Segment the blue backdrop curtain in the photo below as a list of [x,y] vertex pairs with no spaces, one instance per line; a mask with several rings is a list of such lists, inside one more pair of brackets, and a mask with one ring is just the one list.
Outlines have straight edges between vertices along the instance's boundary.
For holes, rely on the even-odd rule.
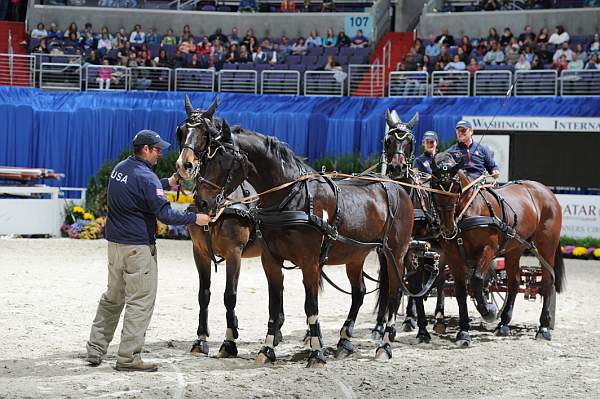
[[[462,115],[485,116],[600,116],[600,98],[580,97],[512,98],[393,98],[261,96],[257,95],[218,93],[221,101],[216,115],[226,118],[230,125],[239,124],[246,128],[277,137],[288,143],[295,152],[312,160],[326,156],[359,153],[363,158],[380,153],[385,123],[385,109],[395,109],[403,120],[409,120],[417,111],[421,116],[415,131],[418,141],[426,130],[436,130],[443,142],[454,138],[454,125]],[[50,168],[67,175],[60,183],[46,182],[63,186],[86,187],[89,179],[106,160],[113,159],[122,150],[130,146],[131,140],[137,131],[149,127],[175,145],[175,128],[185,117],[182,93],[107,92],[53,93],[32,89],[0,87],[0,165],[9,166]],[[194,107],[207,109],[216,93],[189,93]]]

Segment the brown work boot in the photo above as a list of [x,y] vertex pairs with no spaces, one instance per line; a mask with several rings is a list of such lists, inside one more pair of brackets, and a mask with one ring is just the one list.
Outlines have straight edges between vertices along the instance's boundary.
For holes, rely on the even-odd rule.
[[133,364],[125,364],[125,365],[117,363],[115,369],[118,371],[131,371],[150,372],[154,372],[158,370],[158,365],[154,363],[149,363],[141,361]]

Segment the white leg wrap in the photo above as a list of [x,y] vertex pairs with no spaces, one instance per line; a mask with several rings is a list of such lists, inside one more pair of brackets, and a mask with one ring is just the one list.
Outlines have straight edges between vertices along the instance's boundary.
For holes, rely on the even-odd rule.
[[272,335],[267,335],[265,341],[265,346],[272,348],[274,348],[274,336]]
[[229,328],[227,328],[226,331],[226,340],[232,341],[236,341],[235,340],[233,333],[233,330]]

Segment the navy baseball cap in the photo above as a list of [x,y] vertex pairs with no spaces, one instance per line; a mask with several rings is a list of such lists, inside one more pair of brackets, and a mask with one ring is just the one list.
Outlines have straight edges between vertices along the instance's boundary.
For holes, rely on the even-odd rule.
[[455,129],[462,128],[472,128],[472,124],[468,121],[464,120],[460,120],[456,125]]
[[434,131],[428,131],[424,133],[423,137],[423,141],[428,140],[432,140],[438,142],[438,136],[436,132]]
[[147,145],[159,148],[159,149],[164,150],[170,147],[170,143],[167,142],[161,139],[160,135],[154,131],[145,129],[138,132],[133,139],[133,146],[140,146]]

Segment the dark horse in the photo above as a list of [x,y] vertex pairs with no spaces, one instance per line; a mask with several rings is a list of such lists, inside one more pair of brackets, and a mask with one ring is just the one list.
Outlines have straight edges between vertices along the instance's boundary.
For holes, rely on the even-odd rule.
[[[211,223],[207,229],[194,225],[188,227],[193,244],[193,254],[199,278],[199,290],[198,295],[199,309],[199,322],[197,332],[197,339],[192,346],[191,353],[197,355],[201,354],[208,355],[209,350],[207,340],[209,335],[208,320],[208,308],[211,294],[210,290],[211,282],[211,262],[216,260],[216,255],[220,255],[225,259],[226,269],[226,285],[224,295],[227,327],[225,339],[218,353],[218,357],[231,357],[237,355],[237,347],[235,341],[238,337],[238,322],[235,313],[235,309],[237,298],[237,288],[240,272],[241,258],[253,258],[261,255],[261,246],[254,238],[254,225],[248,217],[249,207],[241,204],[225,210],[222,215],[215,223]],[[187,152],[194,144],[189,132],[193,127],[199,124],[210,124],[217,123],[213,117],[218,102],[216,98],[206,111],[194,110],[188,97],[186,95],[185,104],[187,119],[177,129],[177,140],[181,149],[181,154],[176,164],[179,175],[185,179],[192,178],[189,167],[183,163]],[[232,198],[238,198],[257,193],[248,183],[244,183],[231,194]],[[206,202],[201,196],[195,195],[195,205],[198,210],[206,211]],[[283,315],[280,319],[283,324]]]
[[[208,134],[204,135],[204,145],[196,145],[195,150],[201,153],[201,176],[211,183],[198,186],[198,192],[204,198],[213,198],[208,204],[215,207],[246,179],[262,194],[257,214],[257,234],[265,241],[261,258],[269,286],[269,318],[266,341],[256,360],[258,364],[275,361],[274,336],[281,312],[281,298],[283,287],[283,260],[288,260],[301,269],[306,296],[305,305],[311,351],[308,366],[315,367],[324,366],[325,360],[318,316],[318,296],[322,264],[346,264],[346,272],[352,288],[352,305],[340,333],[337,355],[346,355],[353,351],[351,339],[355,320],[365,294],[363,275],[363,264],[370,251],[377,246],[385,254],[389,284],[380,288],[388,291],[387,326],[383,342],[375,355],[386,359],[391,357],[389,333],[394,324],[402,290],[403,260],[409,247],[413,222],[413,209],[410,199],[404,190],[394,184],[363,181],[342,181],[335,183],[329,178],[315,173],[286,146],[274,138],[237,128],[233,135],[224,121],[220,137],[214,138]],[[268,193],[263,191],[279,188]]]
[[555,299],[556,292],[561,292],[564,286],[565,272],[559,242],[562,219],[561,208],[555,196],[546,186],[534,181],[516,181],[496,189],[489,189],[484,181],[470,181],[461,169],[462,159],[457,162],[449,153],[441,153],[435,156],[435,162],[432,166],[432,187],[443,191],[447,194],[432,193],[432,198],[441,219],[441,242],[445,257],[455,281],[455,293],[459,307],[460,329],[455,340],[459,346],[468,346],[471,340],[469,332],[470,326],[466,300],[467,294],[466,286],[468,281],[476,301],[477,309],[486,321],[491,322],[496,319],[497,309],[493,304],[486,302],[483,293],[483,284],[494,256],[504,255],[508,284],[508,295],[500,316],[500,321],[495,331],[497,335],[504,336],[510,333],[508,326],[511,320],[514,303],[520,283],[519,259],[526,249],[539,258],[542,268],[542,288],[543,304],[540,319],[540,326],[535,338],[551,339],[550,331],[552,320],[550,309]]
[[[386,122],[388,129],[383,141],[384,157],[386,166],[385,175],[392,179],[413,185],[421,184],[423,179],[420,179],[411,167],[415,149],[415,137],[412,130],[418,122],[419,115],[418,113],[407,123],[402,122],[395,111],[387,111],[386,112]],[[434,209],[428,192],[404,185],[412,200],[415,216],[413,231],[413,239],[429,241],[435,247],[439,247],[437,241],[432,239],[439,228],[439,219]],[[445,334],[446,326],[444,320],[444,296],[445,274],[442,266],[435,283],[437,294],[437,299],[435,311],[436,322],[433,329],[439,334]],[[419,328],[426,326],[426,322],[423,305],[419,303],[419,299],[408,296],[406,312],[406,317],[403,323],[403,331],[413,331],[415,319],[419,318]],[[445,265],[442,260],[440,264]]]

